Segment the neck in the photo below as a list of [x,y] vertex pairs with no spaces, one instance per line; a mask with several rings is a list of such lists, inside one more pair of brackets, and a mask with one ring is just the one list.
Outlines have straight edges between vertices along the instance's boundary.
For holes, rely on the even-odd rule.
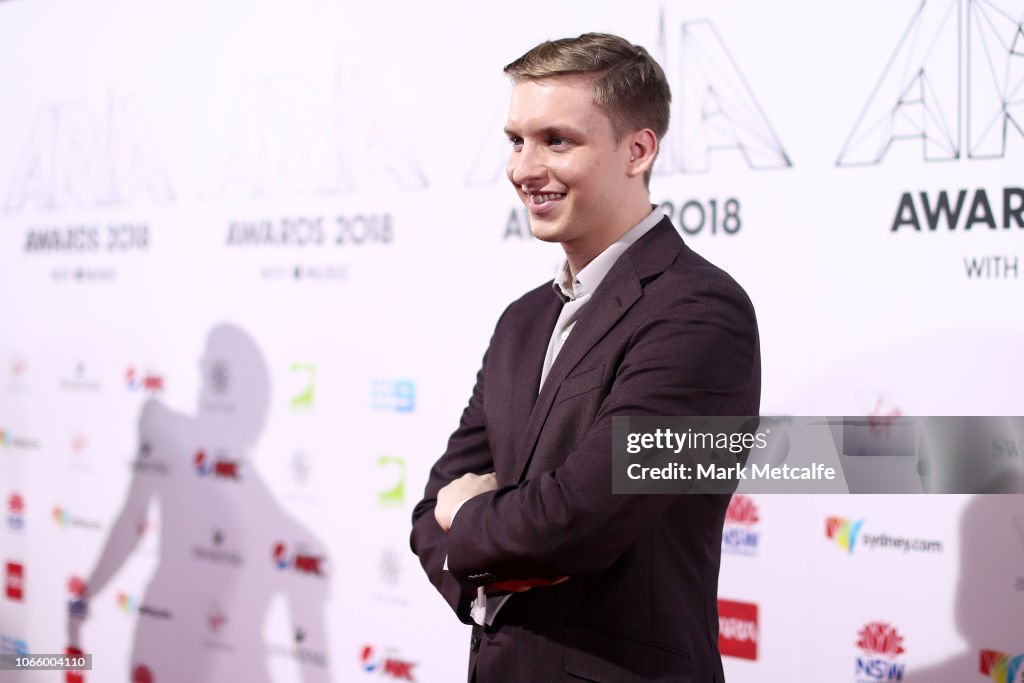
[[627,210],[622,212],[611,225],[612,227],[601,231],[590,233],[580,239],[561,243],[573,278],[596,257],[644,219],[652,210],[648,196],[644,195],[641,201],[632,203]]

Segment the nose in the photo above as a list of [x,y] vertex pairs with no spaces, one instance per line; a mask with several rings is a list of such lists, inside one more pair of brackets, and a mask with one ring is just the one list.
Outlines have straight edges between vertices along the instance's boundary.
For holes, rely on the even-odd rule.
[[541,152],[536,146],[526,140],[518,151],[513,150],[510,155],[508,163],[508,176],[511,182],[519,188],[532,185],[543,186],[545,179],[546,170]]

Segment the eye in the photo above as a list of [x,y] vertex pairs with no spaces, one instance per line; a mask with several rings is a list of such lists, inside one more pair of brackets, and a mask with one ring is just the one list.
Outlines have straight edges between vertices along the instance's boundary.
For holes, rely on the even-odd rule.
[[523,144],[522,138],[513,135],[509,135],[508,138],[509,142],[513,147],[515,151],[519,151]]
[[562,147],[566,146],[570,143],[568,140],[560,136],[551,136],[548,141],[549,146]]

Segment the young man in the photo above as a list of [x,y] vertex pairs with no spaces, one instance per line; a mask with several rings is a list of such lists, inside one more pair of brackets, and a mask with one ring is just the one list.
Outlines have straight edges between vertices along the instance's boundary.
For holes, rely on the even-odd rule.
[[477,683],[559,681],[723,681],[718,648],[717,586],[722,528],[729,496],[612,495],[612,416],[758,415],[760,391],[759,343],[753,305],[730,277],[687,248],[668,219],[650,204],[647,182],[669,119],[670,91],[662,70],[644,49],[612,35],[586,34],[577,38],[542,43],[504,69],[514,82],[506,130],[511,146],[507,175],[529,211],[534,236],[561,244],[567,258],[556,278],[511,303],[498,322],[468,405],[413,514],[412,546],[430,579],[464,622],[473,624],[469,677]]

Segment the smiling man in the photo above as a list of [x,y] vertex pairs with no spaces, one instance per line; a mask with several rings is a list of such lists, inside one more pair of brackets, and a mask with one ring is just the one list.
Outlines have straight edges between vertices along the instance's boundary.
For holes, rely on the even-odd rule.
[[506,129],[511,145],[507,175],[529,211],[534,236],[561,245],[566,260],[554,279],[513,302],[499,319],[468,404],[413,513],[412,546],[431,581],[463,621],[471,625],[469,680],[479,683],[557,681],[664,681],[705,683],[724,680],[718,647],[717,587],[722,527],[729,496],[612,495],[612,416],[757,415],[760,405],[760,359],[756,320],[749,298],[729,276],[690,250],[648,196],[651,169],[668,126],[670,93],[663,71],[644,49],[607,34],[589,34],[540,44],[504,69],[514,82]]

